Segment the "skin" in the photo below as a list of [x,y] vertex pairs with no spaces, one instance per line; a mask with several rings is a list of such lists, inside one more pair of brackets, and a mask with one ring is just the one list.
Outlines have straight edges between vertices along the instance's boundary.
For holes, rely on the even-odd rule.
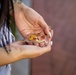
[[[8,50],[8,53],[5,53],[7,52],[3,49],[5,48],[0,48],[0,66],[1,66],[15,62],[19,60],[25,59],[28,58],[34,58],[42,55],[50,51],[51,49],[51,44],[50,43],[45,47],[42,48],[37,46],[31,45],[25,45],[25,41],[19,41],[14,43],[13,43],[7,46],[6,46]],[[9,47],[10,49],[12,51],[9,51]]]
[[[43,17],[34,10],[31,8],[27,6],[23,3],[19,4],[15,3],[14,6],[15,18],[16,24],[19,30],[23,36],[24,37],[26,38],[27,35],[31,33],[38,33],[40,29],[40,31],[44,31],[49,37],[49,32],[50,28],[49,27],[44,20]],[[26,32],[27,32],[27,33],[26,34]]]
[[[51,39],[53,35],[53,29],[52,31],[44,20],[43,17],[34,10],[31,8],[27,6],[23,3],[20,4],[16,3],[14,5],[14,13],[15,11],[14,16],[15,14],[15,19],[16,25],[22,36],[26,39],[28,39],[28,37],[32,34],[36,34],[40,33],[41,35],[45,35],[46,37],[49,36],[47,41],[48,42],[48,44]],[[33,44],[39,46],[43,46],[47,43],[46,42],[42,43],[41,43],[34,42],[30,44],[32,44],[35,43]],[[51,34],[51,38],[50,36]]]
[[[21,34],[24,38],[26,38],[26,40],[21,41],[16,42],[11,44],[7,46],[6,46],[8,50],[8,54],[4,49],[5,48],[0,48],[0,66],[1,66],[15,62],[19,60],[25,59],[28,58],[34,58],[42,55],[50,51],[51,51],[51,46],[50,42],[53,35],[53,31],[51,29],[51,32],[49,28],[48,26],[44,20],[41,15],[40,15],[35,11],[31,8],[28,7],[22,3],[21,4],[15,3],[14,6],[14,13],[16,25]],[[32,34],[35,33],[39,33],[39,31],[43,31],[40,33],[43,34],[47,36],[48,36],[51,34],[52,35],[49,39],[47,46],[41,47],[40,48],[37,44],[39,43],[35,43],[33,42],[31,45],[27,45],[26,42],[28,43],[29,42],[25,41],[28,40],[27,36]],[[9,47],[10,49],[12,51],[9,51]],[[50,33],[49,35],[49,30],[50,32]],[[33,43],[35,44],[33,45],[32,45]],[[41,45],[43,44],[44,46],[43,42]],[[36,45],[38,46],[35,46]]]

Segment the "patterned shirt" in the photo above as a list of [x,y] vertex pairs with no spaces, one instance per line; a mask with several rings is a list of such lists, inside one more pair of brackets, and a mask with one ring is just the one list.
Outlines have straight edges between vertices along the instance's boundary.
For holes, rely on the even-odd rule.
[[[6,26],[7,25],[3,26],[2,26],[0,30],[0,47],[3,47],[3,44],[7,45],[6,38],[8,42],[11,43],[15,41],[15,39],[13,35],[8,29]],[[2,66],[0,68],[0,75],[11,75],[11,65],[9,63],[8,65]],[[9,31],[9,35],[10,41],[8,38],[8,33]]]

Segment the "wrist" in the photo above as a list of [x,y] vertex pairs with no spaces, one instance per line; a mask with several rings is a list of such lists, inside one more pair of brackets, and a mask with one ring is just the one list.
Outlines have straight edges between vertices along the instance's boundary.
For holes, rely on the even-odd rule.
[[[21,47],[19,47],[13,44],[7,46],[7,49],[9,52],[8,53],[10,55],[13,60],[21,60],[23,58],[23,50],[21,50]],[[9,50],[10,50],[10,51]]]
[[25,8],[26,10],[27,7],[24,3],[18,0],[19,1],[13,2],[14,4],[14,9],[17,10],[21,10]]
[[22,1],[21,3],[17,2],[14,2],[14,10],[21,10],[22,8]]

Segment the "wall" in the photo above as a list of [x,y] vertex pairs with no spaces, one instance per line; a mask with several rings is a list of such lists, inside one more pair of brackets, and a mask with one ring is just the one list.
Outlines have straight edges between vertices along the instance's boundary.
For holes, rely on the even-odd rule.
[[52,47],[52,51],[43,55],[43,56],[37,58],[32,60],[32,75],[76,75],[76,0],[33,0],[33,8],[43,16],[48,25],[50,25],[54,30],[54,34],[53,41],[54,43]]

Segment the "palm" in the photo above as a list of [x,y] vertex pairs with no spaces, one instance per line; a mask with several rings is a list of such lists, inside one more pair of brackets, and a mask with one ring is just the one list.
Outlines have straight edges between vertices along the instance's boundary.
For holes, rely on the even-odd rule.
[[[39,21],[41,16],[31,9],[29,12],[29,9],[25,11],[20,11],[17,13],[16,11],[15,16],[16,24],[20,32],[23,36],[24,37],[26,38],[27,35],[32,34],[36,34],[41,32],[41,30],[44,35],[44,33],[42,29],[39,24]],[[25,13],[26,13],[26,14],[25,15]]]
[[[21,10],[15,11],[15,18],[16,24],[20,32],[23,36],[23,37],[28,39],[28,36],[31,36],[33,34],[38,34],[39,33],[41,35],[45,35],[47,37],[45,34],[45,32],[48,36],[49,34],[48,35],[49,31],[49,28],[45,21],[44,20],[41,15],[40,15],[35,11],[32,9],[28,7],[27,6],[27,10],[24,6],[23,10]],[[38,44],[36,43],[36,45],[40,45]],[[46,41],[49,41],[49,37],[48,40]],[[46,40],[46,39],[45,38],[45,40]],[[35,44],[35,43],[34,42],[34,44]],[[43,44],[44,46],[44,43]]]

